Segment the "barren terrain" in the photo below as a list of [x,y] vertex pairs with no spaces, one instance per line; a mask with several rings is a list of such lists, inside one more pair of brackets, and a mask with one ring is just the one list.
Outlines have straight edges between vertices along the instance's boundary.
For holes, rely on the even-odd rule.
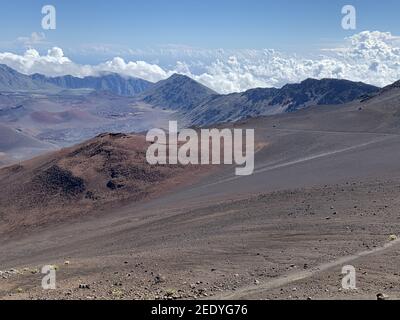
[[[256,153],[255,175],[237,178],[232,167],[222,167],[210,174],[194,174],[197,178],[182,181],[169,187],[169,191],[141,201],[117,203],[109,208],[73,219],[52,220],[24,231],[2,232],[0,250],[0,298],[7,299],[197,299],[220,298],[243,299],[376,299],[377,293],[384,293],[392,299],[400,298],[398,269],[400,244],[394,236],[399,234],[400,222],[398,209],[400,196],[400,141],[399,92],[394,89],[362,103],[354,103],[339,107],[317,107],[291,114],[249,120],[234,126],[255,128],[257,142],[265,147]],[[42,291],[40,268],[48,264],[57,266],[57,290]],[[343,290],[341,268],[349,263],[357,269],[357,290]],[[20,210],[19,215],[27,215],[30,211]],[[66,165],[65,156],[57,160]],[[64,214],[70,214],[68,206]]]

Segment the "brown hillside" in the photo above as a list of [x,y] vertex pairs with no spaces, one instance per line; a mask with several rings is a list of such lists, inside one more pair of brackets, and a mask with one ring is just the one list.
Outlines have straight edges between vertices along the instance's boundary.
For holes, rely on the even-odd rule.
[[0,170],[0,186],[3,191],[0,196],[0,232],[7,232],[16,228],[42,225],[93,212],[97,212],[111,205],[119,205],[131,201],[138,201],[157,196],[172,187],[185,182],[190,182],[202,169],[198,167],[174,165],[176,166],[162,165],[150,166],[145,159],[148,144],[143,136],[137,135],[115,134],[103,134],[82,144],[40,157],[9,167]]

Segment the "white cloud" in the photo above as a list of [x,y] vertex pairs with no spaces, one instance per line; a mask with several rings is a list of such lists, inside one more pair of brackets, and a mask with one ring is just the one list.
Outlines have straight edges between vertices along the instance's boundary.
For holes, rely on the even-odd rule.
[[109,61],[92,67],[92,73],[97,74],[104,71],[109,72],[119,73],[123,75],[141,78],[150,81],[155,82],[166,78],[172,75],[174,72],[168,72],[164,70],[156,64],[150,64],[146,62],[142,61],[131,62],[125,62],[121,57],[117,57]]
[[19,43],[23,45],[25,47],[29,47],[40,44],[44,42],[46,38],[44,33],[42,32],[34,32],[28,37],[21,37],[17,38],[17,43]]
[[96,65],[83,65],[74,63],[66,56],[61,48],[55,47],[47,51],[47,55],[40,55],[38,51],[34,49],[29,49],[22,55],[7,52],[5,53],[0,53],[0,63],[5,64],[13,68],[22,73],[27,74],[40,73],[48,76],[71,75],[79,77],[94,75],[104,72],[115,72],[127,76],[138,77],[155,82],[170,76],[173,72],[166,72],[157,65],[149,64],[143,61],[131,62],[126,62],[121,58],[117,57],[107,62]]
[[299,82],[309,77],[318,78],[343,78],[355,81],[362,81],[381,86],[389,84],[400,79],[400,37],[395,36],[388,32],[370,31],[365,31],[346,38],[339,48],[322,50],[318,56],[305,58],[294,54],[285,54],[271,49],[259,50],[211,50],[177,46],[171,46],[165,49],[153,50],[149,53],[154,59],[157,55],[161,58],[166,56],[173,57],[175,63],[162,65],[139,60],[128,61],[118,57],[96,65],[83,65],[75,63],[65,56],[62,49],[56,47],[49,50],[46,54],[42,55],[34,49],[29,49],[22,55],[11,53],[0,53],[0,63],[4,63],[17,70],[26,74],[41,73],[51,76],[69,74],[81,77],[89,75],[94,75],[104,72],[115,72],[127,76],[138,77],[155,82],[168,77],[174,73],[185,74],[221,93],[226,93],[245,90],[256,87],[279,87],[289,82]]

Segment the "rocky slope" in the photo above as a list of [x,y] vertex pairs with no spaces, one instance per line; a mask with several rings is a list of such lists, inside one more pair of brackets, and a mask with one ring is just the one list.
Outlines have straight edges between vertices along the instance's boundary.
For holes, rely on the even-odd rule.
[[312,79],[308,79],[298,84],[289,84],[280,89],[272,88],[262,88],[252,89],[242,93],[237,93],[226,95],[213,96],[201,103],[185,115],[188,121],[196,125],[205,125],[214,124],[219,122],[236,121],[249,117],[253,117],[292,112],[314,105],[334,105],[346,103],[354,100],[364,95],[373,93],[378,91],[378,88],[373,86],[362,83],[344,80],[328,79],[318,80]]
[[0,185],[3,191],[0,195],[0,218],[2,222],[0,230],[9,232],[16,228],[36,226],[73,218],[78,215],[90,212],[104,210],[107,206],[117,202],[121,205],[124,201],[140,201],[162,193],[183,181],[190,179],[200,169],[189,166],[173,166],[163,165],[150,166],[146,160],[146,151],[149,144],[145,140],[145,136],[118,134],[103,134],[97,137],[79,145],[46,155],[9,167],[0,169]]
[[69,75],[57,77],[49,77],[39,74],[32,75],[31,78],[37,83],[44,84],[48,84],[67,89],[93,89],[97,91],[109,91],[117,95],[128,96],[133,96],[150,88],[153,84],[150,82],[142,79],[129,77],[124,77],[118,74],[112,73],[98,76],[97,77],[91,76],[80,78]]
[[186,76],[176,74],[167,79],[159,82],[139,96],[139,99],[146,103],[156,107],[164,108],[174,110],[188,111],[191,110],[212,96],[216,95],[216,92],[206,87]]

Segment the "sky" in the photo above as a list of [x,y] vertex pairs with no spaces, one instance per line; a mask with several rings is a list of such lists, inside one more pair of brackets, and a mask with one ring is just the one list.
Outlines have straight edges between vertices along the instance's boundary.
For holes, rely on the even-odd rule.
[[[78,76],[90,75],[105,71],[144,78],[151,81],[161,80],[176,72],[186,74],[222,93],[241,91],[254,87],[278,87],[290,82],[297,82],[309,77],[320,78],[325,77],[346,78],[357,81],[363,81],[382,86],[400,78],[400,46],[399,42],[400,30],[400,1],[396,0],[228,0],[142,0],[87,0],[83,1],[65,0],[12,0],[2,0],[0,15],[0,63],[5,63],[24,73],[40,72],[49,75],[72,74]],[[53,5],[56,10],[56,30],[42,30],[43,5]],[[346,30],[342,28],[342,9],[344,5],[352,5],[356,10],[356,29]]]

